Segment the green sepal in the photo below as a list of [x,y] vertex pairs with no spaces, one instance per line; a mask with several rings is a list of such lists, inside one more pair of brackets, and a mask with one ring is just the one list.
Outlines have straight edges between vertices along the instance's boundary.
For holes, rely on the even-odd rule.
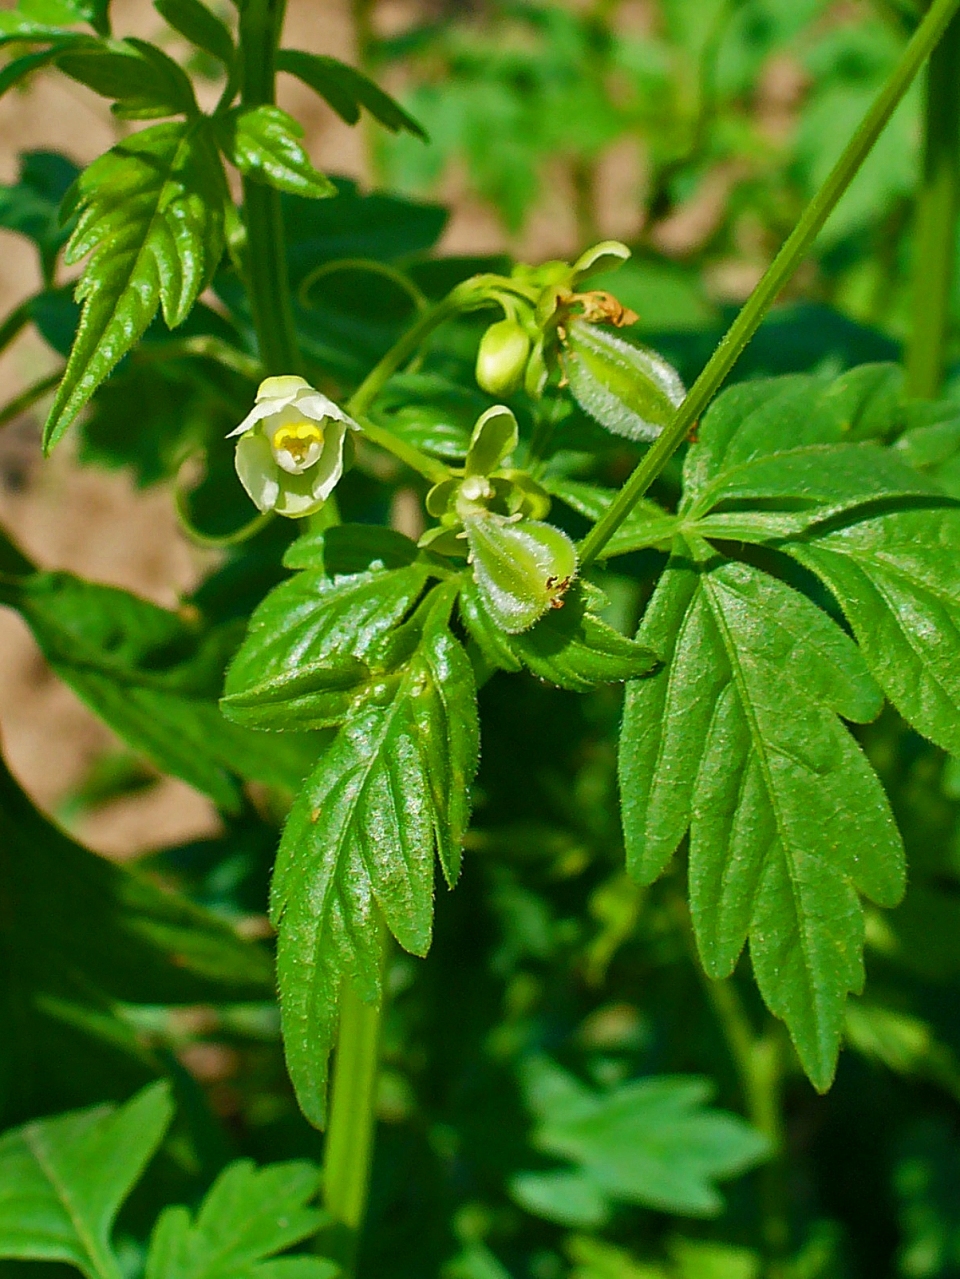
[[488,512],[464,519],[474,576],[488,611],[498,626],[510,635],[529,629],[549,608],[558,608],[577,571],[576,549],[565,533],[551,525],[538,521],[509,518]]
[[482,414],[474,427],[464,469],[465,477],[491,475],[517,446],[519,436],[516,420],[511,410],[504,405],[495,405]]
[[613,433],[638,441],[653,441],[671,418],[686,393],[676,371],[656,352],[628,341],[609,329],[575,317],[566,322],[566,336],[562,346],[562,364],[571,392],[584,411]]
[[586,692],[604,683],[617,683],[644,676],[655,667],[659,659],[651,649],[619,633],[596,615],[594,590],[588,583],[576,582],[568,592],[561,609],[552,610],[530,629],[519,635],[506,634],[494,621],[476,584],[467,578],[462,584],[459,605],[465,627],[490,665],[511,672],[526,668],[545,681],[573,691]]
[[608,240],[599,243],[584,252],[573,265],[572,271],[576,283],[590,275],[611,272],[619,267],[631,256],[631,252],[627,246],[617,240]]

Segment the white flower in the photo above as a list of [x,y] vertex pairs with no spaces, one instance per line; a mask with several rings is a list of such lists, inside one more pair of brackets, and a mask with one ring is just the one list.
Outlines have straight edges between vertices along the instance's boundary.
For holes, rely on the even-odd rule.
[[306,517],[320,509],[340,479],[344,468],[344,452],[347,430],[360,428],[339,406],[298,376],[276,376],[265,379],[258,388],[255,407],[228,437],[239,436],[234,459],[241,483],[258,509],[290,517]]

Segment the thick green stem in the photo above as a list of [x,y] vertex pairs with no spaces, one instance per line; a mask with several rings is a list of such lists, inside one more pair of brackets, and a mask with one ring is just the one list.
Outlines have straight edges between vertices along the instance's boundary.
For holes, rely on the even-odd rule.
[[376,1120],[375,1108],[382,1005],[368,1005],[361,1000],[348,981],[342,988],[340,1022],[324,1161],[324,1203],[334,1222],[324,1242],[324,1251],[341,1264],[347,1276],[353,1275],[366,1208]]
[[937,44],[960,5],[960,0],[935,0],[825,182],[804,211],[799,222],[745,304],[673,418],[643,458],[609,508],[580,545],[581,563],[587,565],[599,557],[608,541],[658,475],[716,393],[776,299],[806,255],[828,217],[851,182],[919,70]]
[[913,396],[930,399],[938,394],[943,376],[949,325],[950,296],[954,277],[958,207],[960,200],[960,17],[954,17],[930,59],[925,94],[923,176],[918,198],[914,270],[912,330],[906,353],[907,391]]
[[[302,363],[296,335],[285,254],[280,193],[271,187],[243,179],[244,216],[247,232],[246,260],[247,280],[260,356],[267,373],[277,375],[302,373]],[[241,97],[244,106],[270,105],[275,101],[276,52],[284,15],[285,0],[245,0],[240,17],[240,41],[242,65]]]

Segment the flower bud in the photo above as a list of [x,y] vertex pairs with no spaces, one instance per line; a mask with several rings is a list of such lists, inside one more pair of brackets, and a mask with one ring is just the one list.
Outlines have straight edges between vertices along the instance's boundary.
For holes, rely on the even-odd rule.
[[475,580],[489,614],[496,624],[507,634],[517,634],[530,628],[548,609],[562,607],[564,594],[576,576],[577,560],[575,547],[565,533],[549,524],[486,512],[469,517],[464,521]]
[[241,483],[258,509],[290,517],[303,517],[319,511],[342,475],[347,431],[359,429],[344,411],[298,376],[282,376],[266,378],[258,389],[255,407],[229,437],[239,436],[234,460]]
[[496,397],[512,394],[521,385],[531,344],[530,338],[522,326],[514,319],[503,319],[489,327],[484,334],[479,347],[476,364],[476,377],[479,387]]

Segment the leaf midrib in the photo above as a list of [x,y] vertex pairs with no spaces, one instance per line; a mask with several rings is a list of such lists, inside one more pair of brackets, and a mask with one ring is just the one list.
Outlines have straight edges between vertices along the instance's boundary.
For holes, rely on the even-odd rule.
[[113,1260],[108,1255],[106,1259],[102,1256],[98,1242],[87,1227],[83,1214],[73,1201],[67,1185],[58,1174],[54,1164],[50,1161],[44,1148],[42,1131],[38,1123],[30,1123],[23,1130],[24,1141],[66,1211],[78,1238],[85,1249],[95,1276],[99,1279],[119,1279],[119,1268],[115,1265],[105,1265],[104,1260]]

